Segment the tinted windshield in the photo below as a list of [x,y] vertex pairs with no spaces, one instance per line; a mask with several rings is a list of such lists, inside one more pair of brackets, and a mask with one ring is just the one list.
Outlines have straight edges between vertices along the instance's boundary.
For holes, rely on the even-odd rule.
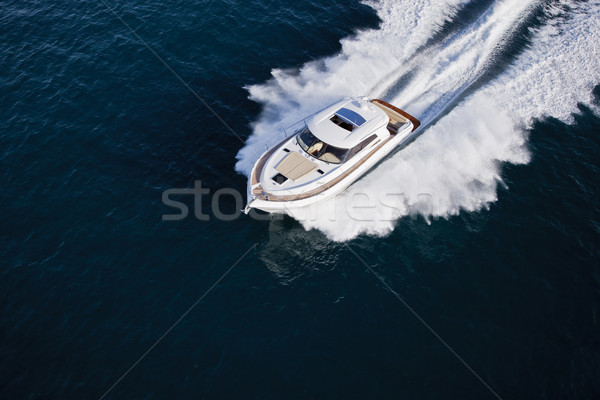
[[338,164],[343,162],[346,158],[350,150],[351,149],[343,149],[328,144],[315,137],[309,129],[306,126],[297,136],[298,143],[303,150],[312,156],[320,160],[325,162]]

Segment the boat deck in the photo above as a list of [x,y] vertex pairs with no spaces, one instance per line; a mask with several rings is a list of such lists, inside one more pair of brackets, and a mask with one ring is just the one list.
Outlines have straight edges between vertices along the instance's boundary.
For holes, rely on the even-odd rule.
[[288,137],[261,156],[252,172],[250,179],[250,184],[252,195],[258,199],[277,202],[299,200],[314,196],[321,193],[337,184],[360,166],[394,137],[397,133],[399,128],[410,121],[413,123],[413,131],[420,125],[420,121],[405,112],[382,100],[378,99],[370,101],[379,107],[389,116],[390,120],[387,127],[391,136],[384,140],[352,167],[333,180],[315,189],[303,193],[292,195],[274,195],[266,193],[259,183],[260,176],[266,162],[272,154],[284,144],[289,139]]
[[384,111],[389,116],[390,120],[388,126],[388,130],[394,134],[397,133],[399,127],[410,121],[413,123],[413,131],[417,129],[420,125],[420,121],[409,114],[398,108],[382,100],[378,99],[375,99],[370,102],[376,105]]

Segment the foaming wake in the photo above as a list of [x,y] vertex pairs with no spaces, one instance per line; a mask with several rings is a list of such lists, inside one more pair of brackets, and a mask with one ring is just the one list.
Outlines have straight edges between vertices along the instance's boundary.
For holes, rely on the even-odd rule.
[[[273,70],[273,80],[249,88],[251,98],[265,105],[265,112],[255,124],[253,135],[239,154],[238,170],[248,174],[264,141],[295,121],[291,119],[306,115],[345,95],[367,94],[373,97],[386,94],[387,99],[422,119],[427,125],[417,140],[384,162],[338,197],[312,207],[293,211],[293,215],[306,229],[317,228],[334,240],[347,240],[362,234],[384,235],[393,230],[396,219],[418,212],[427,219],[455,215],[462,210],[473,211],[486,207],[497,198],[497,187],[501,182],[500,169],[502,162],[527,163],[526,131],[534,119],[549,115],[568,122],[578,102],[590,103],[593,86],[600,81],[600,49],[597,44],[600,34],[599,4],[566,2],[543,6],[548,22],[532,32],[530,45],[507,70],[466,97],[473,85],[493,63],[499,49],[508,42],[515,30],[539,4],[535,1],[509,0],[493,4],[476,22],[443,41],[415,53],[443,23],[458,11],[462,2],[396,4],[392,1],[373,4],[383,21],[381,29],[362,32],[353,40],[344,40],[342,52],[338,55],[303,66],[298,75]],[[388,54],[393,42],[405,44],[401,47]]]
[[468,0],[448,0],[437,2],[418,0],[411,2],[399,2],[395,0],[383,0],[379,2],[366,3],[376,9],[382,21],[380,29],[363,31],[351,39],[341,40],[342,48],[340,53],[330,57],[305,64],[297,71],[276,69],[272,71],[272,79],[265,83],[248,87],[251,99],[263,105],[263,112],[259,120],[253,124],[253,135],[248,138],[246,146],[240,150],[236,170],[248,175],[254,162],[264,150],[264,145],[299,120],[346,96],[370,95],[375,85],[382,80],[394,75],[431,36],[437,30],[456,13],[460,5]]

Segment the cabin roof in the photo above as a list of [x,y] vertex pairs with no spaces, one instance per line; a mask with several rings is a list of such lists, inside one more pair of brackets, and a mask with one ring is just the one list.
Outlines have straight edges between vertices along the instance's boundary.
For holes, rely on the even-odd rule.
[[343,148],[352,148],[370,135],[379,128],[388,124],[389,118],[383,110],[373,104],[366,98],[347,98],[336,103],[315,115],[307,121],[308,127],[315,136],[325,142],[336,147]]

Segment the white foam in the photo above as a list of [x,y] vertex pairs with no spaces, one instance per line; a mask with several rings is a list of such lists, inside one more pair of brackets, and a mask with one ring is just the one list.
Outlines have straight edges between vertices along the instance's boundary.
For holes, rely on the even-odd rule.
[[416,213],[424,215],[427,219],[455,215],[461,210],[472,211],[477,210],[496,200],[496,191],[500,178],[500,162],[524,163],[529,160],[527,152],[524,148],[525,139],[522,134],[516,136],[513,120],[485,95],[475,95],[431,128],[415,142],[382,164],[374,171],[356,183],[340,196],[315,207],[296,210],[293,215],[308,229],[317,228],[334,240],[347,240],[362,233],[385,235],[393,229],[395,221],[400,217]]
[[380,80],[393,73],[448,19],[452,17],[460,5],[468,0],[449,0],[437,2],[422,0],[406,2],[391,0],[367,3],[375,8],[382,21],[380,28],[361,31],[353,37],[341,41],[342,49],[339,54],[305,64],[298,70],[291,71],[278,69],[272,70],[272,79],[263,84],[248,86],[250,98],[263,105],[263,112],[258,120],[253,125],[253,135],[248,138],[246,146],[239,152],[236,170],[249,175],[253,164],[264,149],[264,145],[300,119],[345,96],[369,95]]
[[[381,30],[361,32],[355,40],[346,40],[339,55],[305,65],[298,74],[274,70],[274,79],[264,84],[249,87],[251,97],[265,106],[265,112],[254,126],[254,134],[239,155],[238,170],[248,173],[262,141],[280,127],[290,125],[289,115],[305,115],[342,96],[363,94],[383,90],[405,73],[405,66],[409,64],[414,75],[409,85],[398,90],[390,100],[428,122],[445,112],[444,116],[426,129],[416,141],[386,161],[335,199],[292,213],[306,229],[317,228],[333,240],[348,240],[360,234],[384,235],[390,232],[398,218],[417,213],[428,219],[455,215],[462,210],[473,211],[486,207],[497,199],[497,187],[501,182],[501,162],[526,163],[530,159],[526,147],[526,129],[534,119],[549,115],[569,122],[578,102],[590,103],[592,87],[600,81],[600,50],[597,44],[600,33],[599,3],[569,3],[567,18],[563,7],[545,6],[547,14],[557,17],[533,32],[531,45],[504,73],[455,106],[451,103],[475,82],[493,59],[496,51],[538,2],[531,1],[508,0],[494,4],[475,24],[424,52],[428,62],[419,67],[410,63],[416,49],[424,44],[436,29],[457,10],[458,2],[448,2],[439,8],[427,2],[400,5],[392,1],[373,4],[383,21]],[[407,45],[390,56],[386,53],[392,32]],[[409,24],[413,30],[402,29]]]
[[[556,118],[568,123],[573,121],[572,115],[577,112],[577,103],[583,103],[597,110],[592,101],[592,90],[600,81],[600,1],[583,2],[568,2],[557,5],[550,5],[546,7],[548,14],[557,14],[557,18],[533,32],[532,44],[509,69],[486,89],[487,95],[499,99],[502,107],[515,116],[515,120],[530,127],[533,120],[549,116]],[[561,15],[564,9],[569,9],[568,15]]]

